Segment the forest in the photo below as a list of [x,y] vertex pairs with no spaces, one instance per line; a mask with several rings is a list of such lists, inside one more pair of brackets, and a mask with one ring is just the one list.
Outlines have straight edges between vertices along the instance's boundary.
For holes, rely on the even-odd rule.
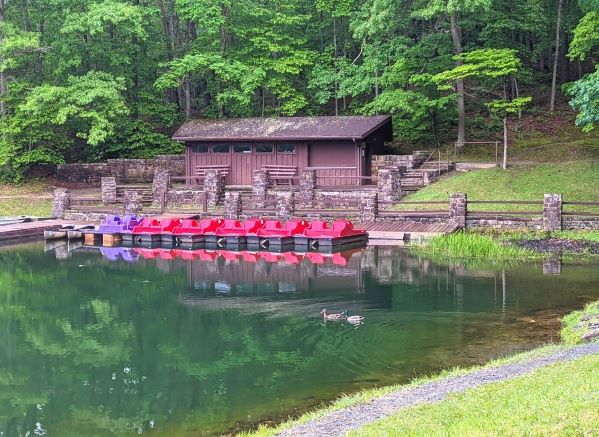
[[567,102],[577,112],[576,124],[588,132],[599,119],[599,73],[596,69],[599,40],[599,0],[89,0],[0,0],[0,180],[17,180],[32,167],[67,162],[96,161],[112,157],[144,157],[181,151],[181,146],[169,140],[173,131],[185,118],[392,113],[397,141],[432,146],[468,140],[482,131],[501,131],[501,125],[524,111],[558,113]]

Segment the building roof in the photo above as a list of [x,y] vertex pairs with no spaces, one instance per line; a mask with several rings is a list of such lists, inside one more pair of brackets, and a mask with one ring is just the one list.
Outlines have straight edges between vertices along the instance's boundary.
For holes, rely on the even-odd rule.
[[377,116],[335,116],[301,117],[253,118],[223,119],[199,119],[186,121],[174,134],[173,139],[180,141],[267,141],[324,140],[362,140],[373,132],[382,127],[386,127],[384,132],[385,140],[391,140],[391,117],[387,115]]

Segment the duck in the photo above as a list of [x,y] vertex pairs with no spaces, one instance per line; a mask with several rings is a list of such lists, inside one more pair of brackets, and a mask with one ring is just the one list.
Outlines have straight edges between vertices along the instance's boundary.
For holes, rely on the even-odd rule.
[[348,323],[361,323],[364,319],[364,317],[360,315],[355,315],[349,316],[349,314],[347,310],[346,309],[343,313],[344,317]]
[[321,312],[323,315],[324,320],[341,320],[345,318],[345,312],[339,313],[330,313],[332,314],[327,313],[327,309],[323,309]]

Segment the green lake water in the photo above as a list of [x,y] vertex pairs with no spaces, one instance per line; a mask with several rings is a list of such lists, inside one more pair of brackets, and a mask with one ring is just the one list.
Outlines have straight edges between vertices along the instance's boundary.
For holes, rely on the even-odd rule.
[[[436,260],[397,248],[375,247],[323,257],[267,254],[258,258],[252,253],[144,251],[119,253],[82,248],[68,251],[66,245],[51,251],[39,242],[0,249],[0,435],[101,436],[144,434],[148,435],[193,436],[231,432],[287,417],[361,388],[403,382],[450,367],[471,365],[558,339],[559,316],[599,297],[599,263],[580,263],[556,263],[511,263],[504,265]],[[366,321],[359,327],[343,323],[324,323],[319,313],[323,308],[363,315]]]

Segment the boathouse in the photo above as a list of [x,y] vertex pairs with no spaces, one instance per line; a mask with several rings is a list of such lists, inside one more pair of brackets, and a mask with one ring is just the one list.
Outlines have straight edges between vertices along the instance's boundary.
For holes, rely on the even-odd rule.
[[173,139],[185,143],[186,174],[188,179],[201,179],[207,170],[218,170],[225,174],[226,185],[252,185],[253,170],[268,170],[273,182],[297,184],[298,178],[304,169],[313,169],[318,173],[319,185],[337,186],[342,185],[360,185],[368,182],[371,175],[371,155],[384,153],[385,142],[392,141],[391,116],[321,116],[311,117],[247,118],[235,119],[199,119],[186,121],[174,134]]

